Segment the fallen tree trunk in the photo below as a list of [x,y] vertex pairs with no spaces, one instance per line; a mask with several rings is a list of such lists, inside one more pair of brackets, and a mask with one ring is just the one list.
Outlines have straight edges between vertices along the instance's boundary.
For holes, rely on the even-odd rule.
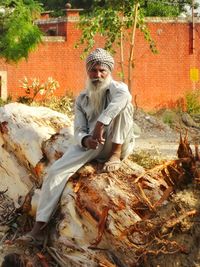
[[[54,221],[54,227],[50,227],[50,238],[47,248],[48,253],[62,266],[127,266],[136,266],[140,263],[142,258],[155,248],[156,244],[162,246],[164,253],[174,253],[178,251],[184,252],[184,248],[175,242],[166,241],[165,237],[172,226],[166,224],[169,218],[159,218],[159,208],[166,203],[173,191],[188,181],[188,167],[190,173],[189,178],[194,178],[197,172],[193,171],[200,159],[190,154],[190,150],[183,153],[180,147],[179,153],[183,159],[170,161],[147,172],[140,166],[128,159],[124,161],[120,170],[109,174],[99,173],[96,164],[89,164],[79,170],[68,182],[61,198],[59,211]],[[72,133],[72,124],[66,116],[42,107],[31,107],[14,103],[0,109],[0,133],[1,149],[0,158],[1,162],[0,171],[1,180],[5,181],[3,185],[8,187],[8,195],[16,201],[19,196],[25,196],[28,191],[41,185],[42,181],[48,172],[48,167],[65,152],[70,143],[73,142]],[[13,188],[9,184],[14,181],[18,187],[14,195]],[[31,210],[25,210],[21,205],[21,211],[33,214],[33,203]],[[193,210],[185,216],[195,216],[197,211]],[[11,165],[13,171],[9,172]],[[187,143],[184,148],[188,148]]]
[[[1,188],[3,189],[8,188],[7,194],[16,200],[19,196],[19,195],[27,193],[38,178],[37,175],[37,165],[43,157],[43,144],[53,135],[60,132],[60,136],[62,136],[63,140],[66,138],[65,143],[61,142],[61,145],[57,142],[58,147],[62,151],[59,146],[63,146],[62,149],[65,151],[71,141],[72,133],[72,122],[64,115],[43,107],[29,107],[25,105],[17,103],[13,103],[0,108],[0,166]],[[49,152],[49,159],[55,156],[54,154]]]

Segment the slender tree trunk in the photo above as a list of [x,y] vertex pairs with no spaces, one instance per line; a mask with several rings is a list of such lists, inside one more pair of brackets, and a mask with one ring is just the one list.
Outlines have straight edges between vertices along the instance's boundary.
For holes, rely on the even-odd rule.
[[121,77],[123,82],[125,82],[125,78],[124,67],[124,52],[123,39],[124,35],[123,32],[123,28],[121,28],[120,44],[120,57],[121,73]]
[[128,86],[131,93],[132,90],[132,78],[133,62],[134,47],[135,43],[135,37],[137,21],[138,13],[139,4],[138,1],[135,5],[135,10],[134,21],[131,35],[130,52],[128,68]]

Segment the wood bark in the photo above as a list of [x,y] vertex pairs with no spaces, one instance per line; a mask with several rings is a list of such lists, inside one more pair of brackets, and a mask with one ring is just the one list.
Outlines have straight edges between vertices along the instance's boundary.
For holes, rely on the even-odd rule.
[[[163,226],[164,222],[157,217],[158,210],[163,204],[167,204],[168,198],[179,185],[185,182],[186,177],[182,163],[182,159],[170,161],[149,171],[145,171],[142,167],[126,158],[119,170],[108,174],[100,172],[100,166],[96,163],[89,163],[79,170],[67,183],[60,201],[60,206],[49,226],[49,242],[46,249],[61,266],[111,266],[130,267],[138,264],[142,255],[148,250],[148,246]],[[73,141],[72,128],[72,123],[67,116],[43,107],[29,107],[21,104],[13,103],[0,108],[0,167],[1,187],[8,187],[8,195],[16,201],[21,196],[25,197],[32,186],[38,188],[48,173],[49,166],[62,155]],[[37,200],[34,203],[32,198],[32,209],[27,211],[33,215]]]

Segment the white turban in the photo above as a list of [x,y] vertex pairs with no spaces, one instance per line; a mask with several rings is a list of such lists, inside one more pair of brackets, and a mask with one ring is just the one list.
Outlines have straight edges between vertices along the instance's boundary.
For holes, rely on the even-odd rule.
[[112,56],[105,50],[101,48],[98,48],[89,54],[86,60],[86,67],[87,71],[90,71],[96,64],[100,65],[104,67],[110,71],[112,71],[114,67],[114,60]]

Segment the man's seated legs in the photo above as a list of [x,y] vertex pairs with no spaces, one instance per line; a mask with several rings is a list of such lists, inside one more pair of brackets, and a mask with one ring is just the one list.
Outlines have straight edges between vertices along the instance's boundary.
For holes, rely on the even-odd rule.
[[77,145],[72,145],[63,156],[52,165],[46,178],[43,183],[36,215],[36,221],[31,232],[24,236],[19,238],[18,241],[22,243],[33,243],[37,244],[42,243],[43,238],[44,226],[46,226],[53,212],[54,211],[62,193],[69,178],[80,168],[86,163],[90,161],[98,156],[102,149],[102,145],[99,145],[98,149],[94,150],[95,149],[86,150],[82,148]]
[[107,137],[104,149],[102,151],[101,156],[106,156],[106,161],[103,168],[103,171],[108,172],[114,171],[119,169],[121,165],[121,159],[123,159],[129,155],[133,151],[135,136],[134,138],[133,123],[133,110],[131,105],[128,105],[115,119],[112,124],[107,127],[106,132]]
[[120,144],[112,143],[112,145],[111,150],[107,159],[105,163],[104,162],[103,171],[108,172],[110,172],[115,171],[119,169],[121,165],[121,151],[122,145]]

